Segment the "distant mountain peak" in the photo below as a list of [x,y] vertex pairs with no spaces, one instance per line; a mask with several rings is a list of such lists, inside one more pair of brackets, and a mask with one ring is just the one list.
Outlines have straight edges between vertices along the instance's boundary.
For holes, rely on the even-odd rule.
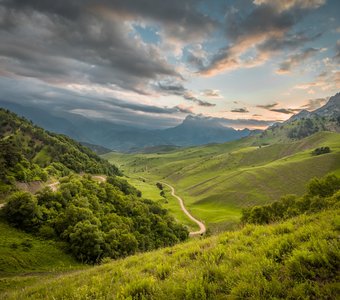
[[329,117],[339,116],[340,114],[340,93],[337,93],[337,94],[331,97],[325,105],[312,112],[312,113],[320,116]]
[[209,117],[201,115],[188,115],[179,126],[186,126],[205,127],[222,127],[226,128],[224,126],[220,124],[220,122],[218,118]]
[[283,123],[289,123],[293,121],[301,119],[310,117],[312,113],[308,111],[305,109],[302,110],[298,113],[292,116],[287,120]]

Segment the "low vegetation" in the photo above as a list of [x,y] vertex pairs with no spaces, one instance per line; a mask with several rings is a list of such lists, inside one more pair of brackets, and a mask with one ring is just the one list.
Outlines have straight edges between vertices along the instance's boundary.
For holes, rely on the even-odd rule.
[[290,218],[302,214],[309,214],[333,207],[339,204],[340,198],[340,178],[333,175],[329,175],[321,179],[315,178],[310,181],[307,188],[308,192],[300,198],[295,195],[287,195],[283,197],[278,201],[271,203],[273,204],[262,206],[256,206],[249,208],[243,209],[241,219],[244,223],[267,224],[277,221]]
[[228,232],[200,240],[195,240],[172,247],[111,262],[107,261],[104,265],[73,274],[44,279],[20,290],[8,289],[2,297],[8,299],[183,299],[336,299],[340,291],[338,282],[340,266],[339,232],[340,228],[339,189],[339,177],[329,176],[323,179],[312,181],[309,186],[308,197],[317,197],[331,204],[314,209],[312,201],[304,203],[307,209],[299,211],[290,217],[290,206],[282,207],[284,218],[278,218],[279,222],[262,225],[254,224],[246,224],[240,231]]

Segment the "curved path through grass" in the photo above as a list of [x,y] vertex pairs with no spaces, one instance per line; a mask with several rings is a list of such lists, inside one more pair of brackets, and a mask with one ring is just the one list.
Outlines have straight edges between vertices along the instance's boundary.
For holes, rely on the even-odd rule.
[[175,190],[174,187],[166,183],[163,182],[161,183],[167,186],[171,189],[171,195],[178,199],[179,202],[182,210],[188,217],[198,225],[200,229],[199,231],[191,232],[188,234],[191,236],[204,234],[206,232],[206,228],[204,224],[191,215],[189,211],[186,208],[183,201],[179,196],[175,194]]

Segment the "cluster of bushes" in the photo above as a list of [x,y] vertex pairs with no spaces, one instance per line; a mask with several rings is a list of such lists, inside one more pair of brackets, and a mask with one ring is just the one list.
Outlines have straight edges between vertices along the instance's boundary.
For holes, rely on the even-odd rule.
[[116,178],[109,178],[108,182],[102,183],[96,182],[88,176],[81,177],[74,175],[63,179],[57,192],[53,192],[48,188],[40,192],[35,196],[25,192],[17,192],[12,194],[3,210],[5,217],[10,224],[24,230],[48,239],[58,239],[66,242],[69,250],[78,260],[89,263],[96,263],[106,257],[115,258],[123,257],[139,251],[146,251],[160,247],[172,245],[180,241],[187,239],[188,235],[187,229],[176,223],[160,205],[152,201],[140,198],[138,191],[132,188],[128,189],[124,182],[120,185],[114,185],[120,180]]
[[325,147],[323,147],[317,148],[312,151],[312,155],[317,155],[326,154],[331,152],[329,147],[327,146]]
[[284,196],[278,201],[271,203],[273,204],[262,206],[256,206],[243,209],[241,219],[243,223],[266,224],[276,221],[293,217],[305,213],[313,213],[333,206],[339,203],[340,197],[340,178],[334,175],[329,175],[321,179],[315,178],[310,181],[307,187],[307,192],[304,196],[300,197],[293,195],[288,195]]

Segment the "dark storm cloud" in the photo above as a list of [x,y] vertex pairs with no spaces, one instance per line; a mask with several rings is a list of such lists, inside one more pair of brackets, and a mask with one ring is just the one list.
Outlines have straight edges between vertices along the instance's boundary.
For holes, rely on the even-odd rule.
[[16,9],[32,9],[46,13],[55,14],[68,19],[73,20],[80,17],[85,13],[105,12],[114,14],[112,15],[117,18],[122,17],[126,19],[139,19],[155,21],[161,24],[166,25],[165,29],[169,35],[186,40],[204,36],[218,26],[217,22],[201,12],[196,8],[198,3],[196,0],[175,0],[169,1],[147,0],[82,0],[60,0],[56,1],[38,0],[5,0],[4,4],[8,7]]
[[[307,36],[302,33],[292,33],[291,31],[296,24],[301,21],[308,10],[316,8],[325,3],[325,0],[297,1],[260,1],[253,1],[256,5],[248,14],[244,14],[245,9],[239,10],[231,10],[226,16],[225,32],[230,44],[220,49],[216,54],[212,56],[209,63],[199,70],[201,74],[210,76],[223,71],[236,69],[243,67],[250,67],[261,64],[277,52],[287,48],[295,48],[319,37],[320,33],[313,36]],[[249,59],[240,57],[252,48],[256,50],[256,57]]]
[[[0,54],[3,58],[3,65],[9,73],[22,76],[39,78],[48,82],[67,83],[94,83],[104,85],[112,85],[146,94],[150,80],[160,79],[164,76],[178,78],[182,77],[162,54],[157,46],[144,43],[138,36],[133,37],[132,29],[125,21],[142,21],[149,20],[160,24],[162,29],[167,30],[167,34],[178,39],[191,40],[204,36],[216,26],[215,22],[195,9],[195,1],[188,0],[180,1],[171,1],[141,0],[90,1],[62,0],[55,1],[37,0],[5,0],[0,3],[0,40]],[[195,30],[199,26],[200,30]]]
[[335,51],[336,52],[334,58],[333,58],[336,63],[339,64],[340,64],[340,40],[338,40],[336,44]]
[[212,107],[216,106],[215,104],[202,100],[193,95],[193,93],[189,91],[188,91],[183,94],[184,99],[191,101],[199,105],[199,106],[208,107]]
[[329,97],[324,98],[310,99],[309,99],[307,103],[308,104],[303,105],[302,108],[308,110],[308,111],[312,111],[316,109],[321,107],[322,106],[328,101]]
[[166,127],[179,122],[175,116],[177,113],[191,113],[190,109],[181,106],[169,107],[161,107],[150,105],[146,105],[124,101],[115,98],[99,95],[95,93],[81,93],[37,82],[33,79],[27,80],[20,80],[5,78],[0,79],[0,101],[9,102],[36,107],[59,114],[63,114],[69,112],[86,116],[90,118],[101,118],[113,122],[120,122],[124,124],[139,124],[145,127]]
[[168,64],[155,46],[143,44],[140,40],[136,39],[131,41],[128,37],[128,28],[117,21],[98,18],[84,15],[76,22],[65,22],[59,18],[33,15],[33,17],[24,14],[20,16],[19,24],[11,30],[11,35],[1,30],[0,37],[2,42],[0,46],[0,55],[4,56],[3,63],[6,69],[17,75],[38,78],[49,82],[72,83],[95,83],[105,85],[113,84],[130,90],[141,91],[146,86],[149,80],[158,78],[160,76],[180,76],[172,66]]
[[196,97],[192,92],[192,91],[186,89],[181,83],[175,82],[168,82],[164,81],[166,82],[159,82],[157,86],[158,90],[163,93],[165,93],[171,95],[181,96],[182,97],[186,100],[191,101],[195,103],[200,106],[207,107],[212,107],[216,106],[215,104],[202,100]]
[[272,38],[268,39],[257,47],[259,51],[269,52],[273,52],[280,51],[283,49],[295,49],[305,44],[305,43],[313,41],[318,38],[322,36],[322,32],[314,35],[307,35],[307,34],[303,32],[298,32],[300,33],[291,33],[293,34],[288,33],[285,37],[281,38]]
[[270,111],[285,114],[293,114],[298,112],[302,110],[301,109],[283,108],[279,108],[277,107],[278,103],[275,102],[275,103],[264,105],[256,105],[256,107],[264,109]]
[[246,108],[234,108],[236,109],[232,109],[231,112],[240,113],[247,113],[250,111]]
[[286,108],[288,109],[284,108],[279,108],[275,109],[270,109],[270,111],[271,111],[284,114],[293,114],[298,112],[302,109],[294,109]]
[[241,14],[230,14],[227,19],[226,33],[228,37],[235,41],[244,40],[250,37],[261,35],[268,32],[283,32],[292,27],[296,22],[297,15],[296,17],[294,13],[288,13],[286,12],[282,13],[278,12],[276,8],[271,5],[262,5],[252,10],[250,14],[245,17],[242,17]]
[[256,105],[256,107],[270,110],[272,108],[278,105],[278,103],[271,103],[273,104],[261,105]]
[[320,49],[310,48],[308,48],[299,53],[289,56],[285,61],[281,63],[278,70],[277,69],[277,73],[288,73],[292,70],[291,69],[297,66],[313,56],[320,52]]
[[187,63],[192,67],[195,69],[200,70],[202,70],[204,67],[204,59],[201,57],[194,54],[196,53],[189,52],[186,58]]

